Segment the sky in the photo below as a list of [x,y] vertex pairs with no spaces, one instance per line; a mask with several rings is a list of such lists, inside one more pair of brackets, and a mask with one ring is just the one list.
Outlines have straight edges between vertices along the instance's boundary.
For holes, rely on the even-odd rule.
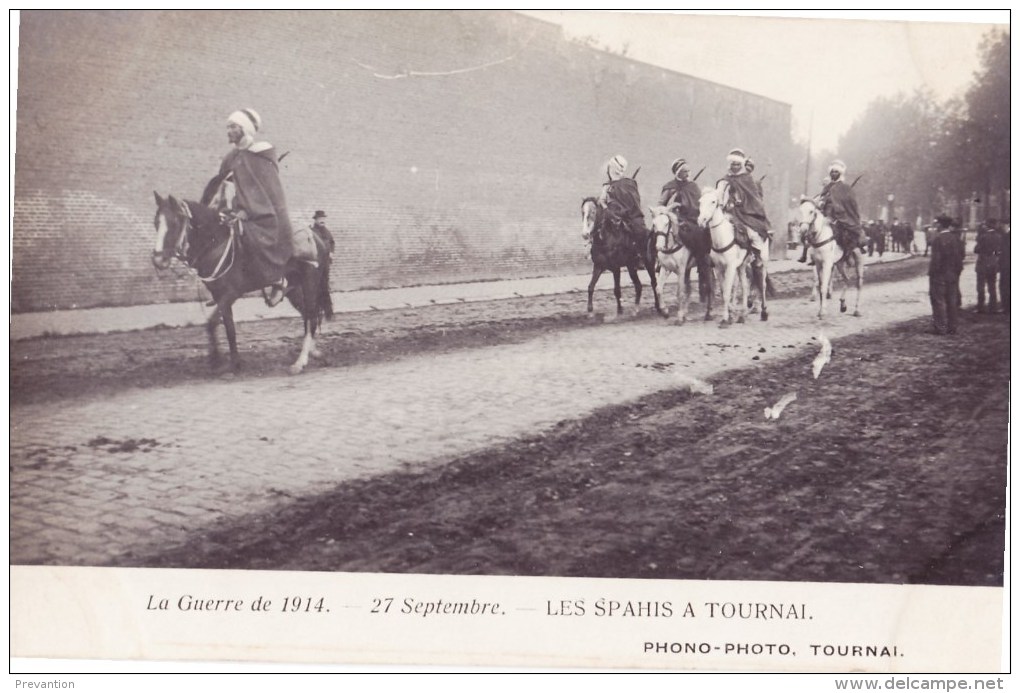
[[[872,10],[857,13],[843,12],[838,14],[884,19],[850,19],[684,14],[656,11],[650,13],[531,11],[525,13],[562,25],[567,38],[591,37],[618,53],[626,46],[628,57],[792,104],[794,138],[806,142],[811,135],[812,151],[835,150],[841,136],[874,98],[929,86],[940,100],[962,95],[979,64],[978,47],[981,37],[995,25],[1008,29],[1009,11],[967,12],[900,12],[880,14]],[[802,11],[791,11],[786,14],[809,14]]]

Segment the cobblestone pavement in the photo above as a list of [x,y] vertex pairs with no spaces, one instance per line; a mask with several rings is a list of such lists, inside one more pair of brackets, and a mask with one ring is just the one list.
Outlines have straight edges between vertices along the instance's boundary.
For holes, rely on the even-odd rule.
[[[838,301],[820,328],[814,305],[801,298],[771,302],[767,324],[752,316],[748,323],[721,330],[716,324],[617,320],[590,330],[552,332],[525,343],[465,350],[358,367],[317,370],[302,377],[273,377],[247,381],[219,381],[166,388],[127,391],[111,397],[11,407],[10,559],[13,564],[115,565],[120,554],[144,553],[181,540],[217,518],[270,509],[298,495],[320,492],[344,480],[426,465],[543,429],[602,407],[681,385],[683,376],[710,378],[721,371],[803,354],[807,379],[821,329],[832,338],[929,313],[925,277],[866,289],[861,318],[838,314]],[[961,282],[968,299],[975,281],[969,266]]]

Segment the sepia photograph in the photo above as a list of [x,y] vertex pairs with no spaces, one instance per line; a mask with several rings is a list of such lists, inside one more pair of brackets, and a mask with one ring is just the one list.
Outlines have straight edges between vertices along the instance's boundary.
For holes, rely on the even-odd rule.
[[12,13],[9,525],[11,653],[25,672],[62,660],[167,661],[805,673],[1009,672],[1002,607],[1008,596],[1007,494],[1010,390],[1010,12],[845,12],[841,15],[518,10],[34,10]]

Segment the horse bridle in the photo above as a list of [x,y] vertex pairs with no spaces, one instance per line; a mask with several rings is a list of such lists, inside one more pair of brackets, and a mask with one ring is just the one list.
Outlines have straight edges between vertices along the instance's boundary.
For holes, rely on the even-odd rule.
[[680,251],[684,247],[676,232],[675,234],[673,217],[666,213],[662,214],[668,218],[668,230],[665,232],[657,231],[653,231],[653,235],[657,237],[661,236],[665,239],[667,244],[669,243],[670,233],[672,230],[676,238],[677,246],[663,250],[659,250],[656,247],[657,252],[668,255],[674,254]]
[[224,250],[211,274],[204,278],[194,266],[194,262],[218,242],[213,237],[205,246],[194,252],[189,238],[193,220],[191,209],[185,201],[178,201],[178,210],[183,220],[179,237],[174,249],[173,256],[195,271],[196,275],[203,282],[210,283],[222,278],[232,268],[236,255],[235,240],[236,234],[233,224],[229,225],[229,235]]
[[[726,221],[724,212],[722,212],[722,207],[718,199],[716,199],[712,216],[718,211],[720,212],[721,219],[717,224],[713,225],[710,217],[706,224],[710,233],[712,229],[718,228]],[[734,231],[734,237],[731,242],[721,249],[719,249],[712,245],[712,251],[713,251],[719,254],[723,254],[737,244],[736,235]]]
[[816,224],[821,213],[817,206],[813,202],[812,204],[814,217],[807,223],[812,240],[808,241],[813,249],[817,249],[835,241],[835,236],[834,232],[828,239],[817,244],[813,239],[818,237],[819,232],[816,228]]

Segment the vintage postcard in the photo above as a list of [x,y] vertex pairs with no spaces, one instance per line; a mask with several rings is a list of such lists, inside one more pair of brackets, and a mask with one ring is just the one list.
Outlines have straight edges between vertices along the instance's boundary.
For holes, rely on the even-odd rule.
[[148,660],[208,666],[407,667],[854,674],[909,688],[908,674],[963,675],[973,689],[1009,669],[1005,633],[1010,350],[1010,30],[1008,13],[807,17],[662,12],[87,10],[12,14],[17,46],[10,301],[10,647],[14,672],[70,672],[98,661],[114,673]]

